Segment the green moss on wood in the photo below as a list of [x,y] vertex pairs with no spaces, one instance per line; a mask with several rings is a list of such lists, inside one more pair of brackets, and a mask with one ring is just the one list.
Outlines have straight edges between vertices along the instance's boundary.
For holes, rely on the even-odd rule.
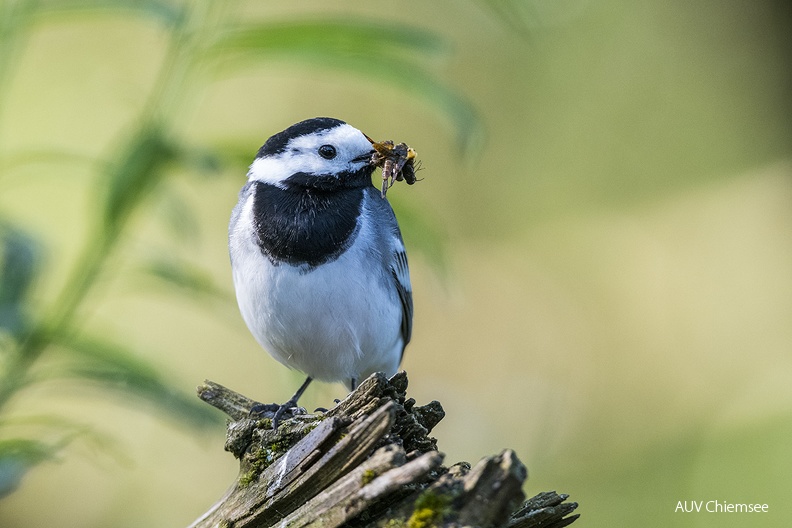
[[362,476],[361,479],[362,486],[365,486],[377,477],[377,473],[373,470],[369,469],[364,471]]
[[[318,421],[284,433],[278,433],[278,439],[270,442],[255,443],[249,447],[247,452],[244,456],[244,471],[238,481],[239,487],[246,488],[256,480],[260,474],[294,446],[300,440],[318,426]],[[268,430],[271,429],[272,422],[268,417],[258,421],[257,428]]]
[[415,508],[407,523],[407,528],[429,528],[437,526],[449,512],[451,499],[447,497],[430,490],[427,490],[420,495],[415,503]]

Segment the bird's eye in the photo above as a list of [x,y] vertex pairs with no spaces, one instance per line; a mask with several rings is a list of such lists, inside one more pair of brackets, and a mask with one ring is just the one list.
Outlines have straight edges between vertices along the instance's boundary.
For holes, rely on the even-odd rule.
[[337,153],[336,148],[331,145],[323,145],[318,148],[318,152],[320,156],[326,159],[332,159],[336,157]]

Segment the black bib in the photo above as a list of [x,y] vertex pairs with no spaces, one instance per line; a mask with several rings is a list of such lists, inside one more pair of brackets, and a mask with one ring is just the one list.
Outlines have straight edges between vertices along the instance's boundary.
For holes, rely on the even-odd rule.
[[361,210],[364,191],[362,187],[338,186],[336,178],[321,181],[312,176],[314,186],[306,187],[295,181],[287,181],[288,187],[284,189],[270,184],[259,182],[255,183],[253,212],[258,244],[263,254],[274,263],[285,263],[296,266],[305,265],[312,267],[334,260],[350,247],[357,234],[357,219]]

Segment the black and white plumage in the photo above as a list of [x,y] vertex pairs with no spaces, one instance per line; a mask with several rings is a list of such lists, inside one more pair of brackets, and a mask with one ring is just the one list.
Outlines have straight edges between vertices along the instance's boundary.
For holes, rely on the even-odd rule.
[[311,379],[343,382],[350,388],[374,371],[394,375],[411,336],[413,311],[412,294],[406,253],[394,212],[372,183],[372,143],[363,133],[342,121],[330,118],[314,118],[296,124],[266,140],[249,169],[247,184],[242,189],[229,226],[229,249],[238,304],[245,322],[257,341],[278,361],[309,376],[304,385],[286,405],[293,405]]

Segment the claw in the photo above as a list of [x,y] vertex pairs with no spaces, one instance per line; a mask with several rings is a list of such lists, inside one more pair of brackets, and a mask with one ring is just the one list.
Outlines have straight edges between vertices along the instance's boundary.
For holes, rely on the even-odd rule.
[[251,414],[260,409],[263,412],[256,412],[259,414],[272,414],[272,429],[275,431],[283,418],[290,418],[302,412],[297,412],[299,408],[297,402],[312,380],[311,376],[306,379],[291,399],[281,405],[275,404],[255,404],[251,410]]
[[279,406],[279,407],[272,418],[272,429],[275,430],[277,429],[279,425],[281,420],[288,411],[288,416],[285,418],[290,418],[294,416],[294,410],[298,409],[296,401],[290,400],[285,403]]

